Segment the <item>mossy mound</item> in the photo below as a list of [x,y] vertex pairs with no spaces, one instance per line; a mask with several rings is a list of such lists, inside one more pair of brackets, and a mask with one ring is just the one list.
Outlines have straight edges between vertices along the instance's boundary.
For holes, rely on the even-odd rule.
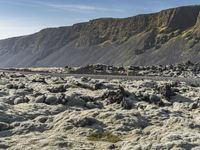
[[117,136],[113,134],[110,132],[96,132],[98,133],[94,133],[90,134],[87,138],[89,139],[87,140],[94,141],[104,141],[114,143],[116,143],[122,140]]

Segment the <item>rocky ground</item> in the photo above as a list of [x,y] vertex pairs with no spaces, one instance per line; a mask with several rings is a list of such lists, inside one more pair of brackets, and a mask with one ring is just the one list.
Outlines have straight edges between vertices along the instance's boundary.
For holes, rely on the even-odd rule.
[[105,149],[138,150],[146,150],[153,149],[157,150],[166,149],[182,149],[186,150],[189,149],[200,150],[200,87],[189,85],[183,82],[160,81],[142,80],[138,81],[116,80],[99,80],[87,78],[80,78],[68,77],[64,78],[38,75],[25,75],[17,73],[13,74],[9,73],[0,73],[0,149],[8,149],[15,150],[28,149],[41,150],[58,149],[69,150],[74,149],[78,150],[83,149],[97,149],[101,150]]
[[67,67],[69,66],[63,67],[46,67],[26,68],[17,68],[19,69],[10,68],[10,70],[27,71],[37,72],[54,73],[61,73],[82,74],[92,74],[113,75],[119,75],[140,76],[148,76],[177,77],[192,77],[199,78],[200,76],[200,63],[193,63],[189,61],[186,61],[186,62],[178,64],[172,65],[161,65],[141,66],[117,66],[100,64],[96,64],[88,65],[80,67]]

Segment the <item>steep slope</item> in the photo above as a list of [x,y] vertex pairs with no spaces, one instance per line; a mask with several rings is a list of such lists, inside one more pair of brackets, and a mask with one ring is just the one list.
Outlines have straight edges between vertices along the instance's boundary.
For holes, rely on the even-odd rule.
[[85,23],[76,24],[68,27],[53,28],[45,29],[32,35],[7,39],[0,41],[0,67],[17,67],[40,66],[64,66],[68,65],[73,66],[77,66],[95,63],[101,63],[119,65],[135,65],[158,64],[168,64],[175,63],[187,60],[198,61],[200,57],[199,51],[200,47],[199,41],[200,37],[200,6],[188,6],[165,10],[158,13],[140,15],[132,17],[121,19],[106,18],[93,20]]

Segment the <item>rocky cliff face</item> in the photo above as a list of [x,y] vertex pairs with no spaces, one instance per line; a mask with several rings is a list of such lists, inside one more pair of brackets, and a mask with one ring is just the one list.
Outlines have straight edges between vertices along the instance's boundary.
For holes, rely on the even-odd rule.
[[0,67],[16,67],[39,66],[64,66],[68,65],[73,66],[77,66],[96,63],[101,63],[119,65],[136,65],[159,64],[171,64],[184,61],[185,60],[198,61],[200,56],[199,54],[200,46],[199,42],[200,36],[200,23],[199,18],[200,6],[189,6],[165,10],[158,13],[139,15],[138,16],[121,19],[106,18],[93,20],[85,23],[76,24],[68,27],[53,28],[45,29],[32,35],[8,39],[0,41]]

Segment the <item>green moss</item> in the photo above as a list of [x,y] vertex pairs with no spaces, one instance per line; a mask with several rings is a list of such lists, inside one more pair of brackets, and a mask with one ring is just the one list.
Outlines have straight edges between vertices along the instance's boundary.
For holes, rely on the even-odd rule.
[[108,142],[115,143],[119,141],[121,141],[121,140],[118,136],[111,134],[113,133],[107,132],[99,132],[91,134],[87,137],[89,139],[87,140],[94,141],[104,141]]

